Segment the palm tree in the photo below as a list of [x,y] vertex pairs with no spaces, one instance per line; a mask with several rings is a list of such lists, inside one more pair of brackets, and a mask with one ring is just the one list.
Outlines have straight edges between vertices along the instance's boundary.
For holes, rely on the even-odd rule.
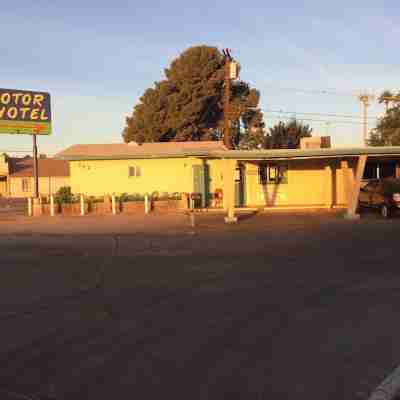
[[393,93],[389,90],[385,90],[380,96],[378,99],[378,101],[380,104],[384,103],[385,105],[385,110],[387,113],[389,106],[390,102],[393,97]]

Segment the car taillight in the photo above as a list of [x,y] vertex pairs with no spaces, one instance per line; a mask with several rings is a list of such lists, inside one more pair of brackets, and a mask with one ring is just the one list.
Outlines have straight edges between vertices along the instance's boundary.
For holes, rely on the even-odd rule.
[[400,202],[400,193],[394,193],[392,197],[394,201],[399,202]]

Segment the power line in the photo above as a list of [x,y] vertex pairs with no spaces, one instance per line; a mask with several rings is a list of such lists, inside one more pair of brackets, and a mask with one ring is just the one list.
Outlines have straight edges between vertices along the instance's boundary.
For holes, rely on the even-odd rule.
[[[261,109],[262,112],[269,113],[290,114],[294,114],[315,116],[332,117],[342,118],[359,119],[361,120],[363,118],[360,116],[348,114],[325,113],[300,112],[294,111],[273,110],[267,109]],[[371,116],[373,117],[368,117],[368,119],[373,119],[375,120],[379,118],[379,116]]]
[[279,91],[287,91],[300,93],[307,94],[315,94],[332,95],[336,96],[357,97],[360,93],[362,91],[344,92],[340,92],[334,89],[304,89],[289,87],[283,87],[270,84],[263,85],[265,86]]
[[[363,125],[362,121],[358,122],[349,120],[342,120],[344,121],[336,120],[326,120],[322,119],[304,118],[297,118],[301,121],[307,121],[318,122],[326,124],[328,123],[334,125],[348,124],[353,125]],[[280,119],[279,117],[275,117],[275,119]],[[289,117],[285,118],[287,119],[291,118]]]

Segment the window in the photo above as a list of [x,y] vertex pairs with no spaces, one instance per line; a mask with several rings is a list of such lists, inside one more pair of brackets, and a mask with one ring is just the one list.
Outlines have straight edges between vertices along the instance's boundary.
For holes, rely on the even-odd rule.
[[284,184],[288,183],[288,177],[287,175],[288,169],[286,165],[282,165],[260,164],[259,167],[259,183],[263,185],[270,184]]
[[22,192],[29,192],[31,191],[30,184],[30,179],[28,178],[23,178],[22,181]]
[[142,175],[141,167],[139,166],[129,166],[128,171],[128,176],[131,177],[141,177]]

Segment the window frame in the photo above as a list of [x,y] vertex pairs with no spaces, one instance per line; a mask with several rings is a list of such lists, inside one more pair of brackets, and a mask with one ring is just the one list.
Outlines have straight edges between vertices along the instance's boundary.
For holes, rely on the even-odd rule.
[[[263,185],[272,184],[270,185],[288,184],[288,171],[289,169],[287,164],[273,163],[266,163],[264,164],[259,164],[258,169],[258,176],[259,184]],[[274,176],[272,175],[272,171],[275,171]]]
[[24,177],[23,179],[22,177],[21,183],[22,191],[23,193],[27,193],[31,191],[31,181],[29,177]]
[[142,170],[141,166],[137,165],[132,165],[128,166],[128,178],[140,178],[142,175]]

